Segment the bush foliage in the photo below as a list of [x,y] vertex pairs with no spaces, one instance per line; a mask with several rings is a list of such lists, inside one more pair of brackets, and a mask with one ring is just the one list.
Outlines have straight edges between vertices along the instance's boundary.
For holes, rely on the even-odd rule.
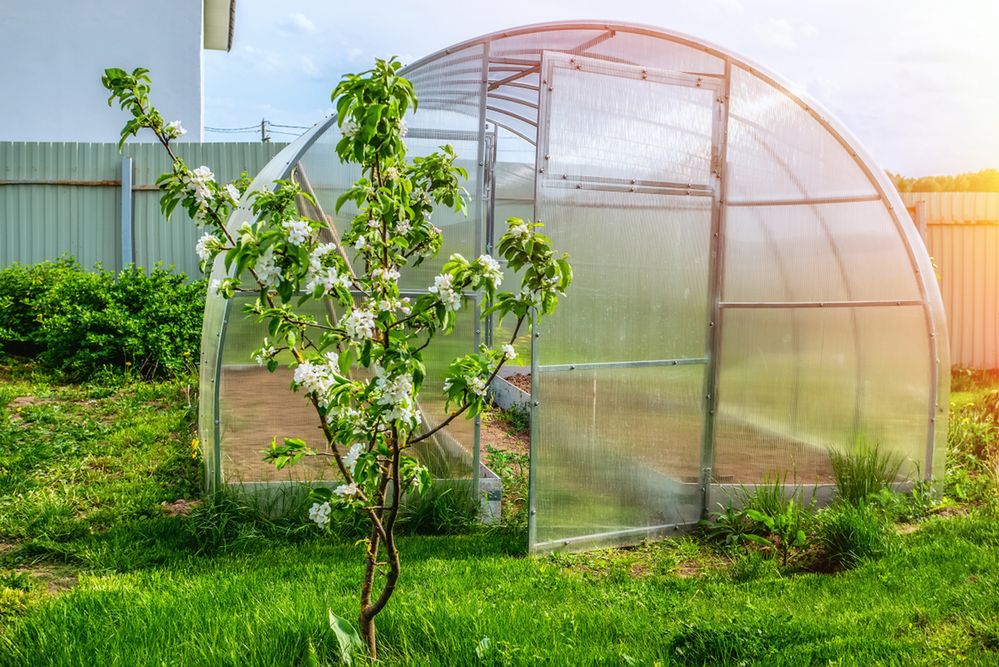
[[71,380],[84,380],[101,371],[130,371],[145,379],[169,377],[188,372],[195,367],[198,355],[205,290],[204,281],[188,282],[186,277],[158,266],[150,272],[132,265],[118,273],[98,267],[93,271],[85,271],[74,259],[64,259],[27,266],[14,264],[0,271],[0,352],[37,358],[43,368],[59,373]]

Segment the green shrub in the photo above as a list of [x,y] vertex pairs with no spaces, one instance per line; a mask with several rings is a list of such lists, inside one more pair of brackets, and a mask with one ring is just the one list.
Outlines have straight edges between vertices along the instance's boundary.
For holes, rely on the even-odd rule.
[[72,258],[61,258],[60,260],[30,265],[13,264],[0,271],[0,352],[25,356],[34,356],[44,348],[37,335],[42,322],[41,314],[34,303],[55,284],[61,281],[65,275],[82,270]]
[[825,564],[832,569],[847,569],[852,568],[864,560],[882,557],[897,548],[898,538],[889,521],[872,506],[865,504],[858,506],[845,503],[840,503],[824,510],[819,514],[818,541]]
[[205,290],[205,281],[187,282],[186,277],[158,267],[150,272],[131,266],[118,273],[99,268],[91,272],[84,271],[74,260],[65,259],[29,266],[14,265],[0,271],[0,303],[11,306],[0,310],[0,332],[10,353],[36,355],[44,368],[61,373],[71,380],[83,380],[108,369],[131,372],[145,379],[165,377],[186,373],[195,367],[198,354]]
[[870,444],[859,438],[851,451],[844,452],[833,450],[829,451],[838,498],[845,502],[857,506],[883,489],[892,489],[899,476],[904,460],[898,454],[882,449],[878,443]]

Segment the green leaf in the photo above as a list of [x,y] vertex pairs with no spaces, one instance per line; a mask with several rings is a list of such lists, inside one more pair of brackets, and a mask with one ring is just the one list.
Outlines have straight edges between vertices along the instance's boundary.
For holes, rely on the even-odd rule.
[[328,611],[330,627],[336,637],[338,643],[340,660],[347,665],[352,665],[354,654],[362,649],[362,643],[359,635],[357,629],[345,620],[336,616],[331,609]]

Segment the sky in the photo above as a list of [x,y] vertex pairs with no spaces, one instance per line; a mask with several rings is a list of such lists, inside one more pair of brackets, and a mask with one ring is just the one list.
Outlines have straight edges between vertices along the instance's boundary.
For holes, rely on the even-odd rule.
[[[259,123],[261,118],[284,125],[311,125],[331,112],[329,94],[343,73],[367,69],[376,57],[399,56],[404,64],[468,38],[511,27],[547,21],[589,19],[649,24],[698,37],[746,58],[792,83],[795,89],[813,98],[851,131],[883,168],[910,176],[949,174],[999,166],[999,0],[833,0],[619,0],[615,2],[583,0],[505,0],[493,3],[442,0],[358,2],[343,0],[238,0],[233,50],[229,53],[205,51],[205,127],[243,127]],[[206,133],[208,140],[254,139],[254,134]],[[274,140],[290,140],[299,129],[275,128]]]

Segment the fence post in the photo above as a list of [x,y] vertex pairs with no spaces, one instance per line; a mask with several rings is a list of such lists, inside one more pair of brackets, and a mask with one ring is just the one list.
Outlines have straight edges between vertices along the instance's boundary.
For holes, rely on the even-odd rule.
[[134,262],[134,241],[133,237],[134,231],[133,206],[133,161],[131,156],[122,156],[121,165],[120,191],[121,251],[120,255],[121,259],[119,270]]

